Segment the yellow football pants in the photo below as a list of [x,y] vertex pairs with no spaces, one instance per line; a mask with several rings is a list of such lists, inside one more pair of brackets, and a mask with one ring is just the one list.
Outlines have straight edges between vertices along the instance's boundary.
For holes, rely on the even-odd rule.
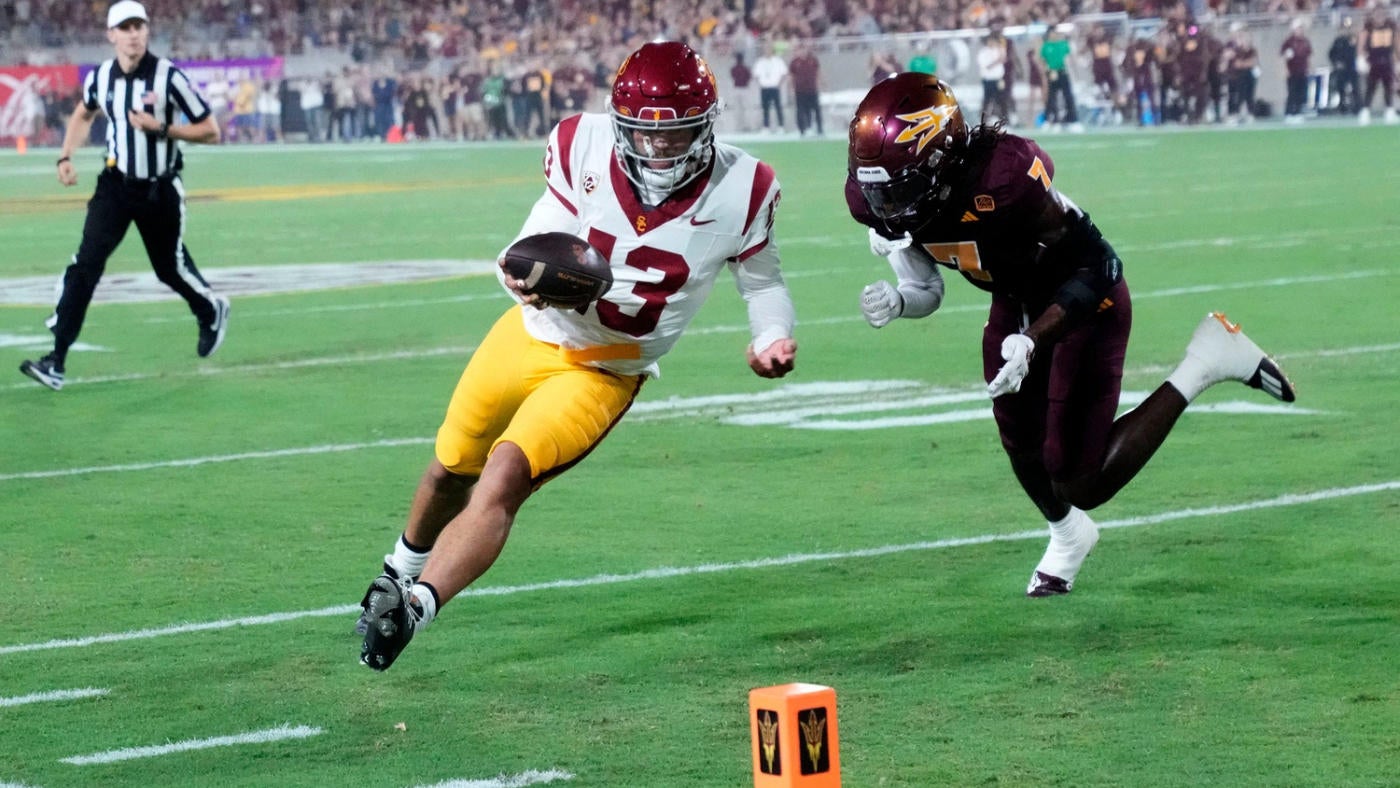
[[634,401],[646,376],[626,376],[575,362],[579,354],[532,338],[525,330],[519,304],[506,312],[495,324],[471,358],[456,387],[436,439],[436,457],[445,468],[459,475],[479,476],[491,451],[506,440],[520,447],[530,463],[532,478],[537,486],[571,467],[589,453],[622,417]]

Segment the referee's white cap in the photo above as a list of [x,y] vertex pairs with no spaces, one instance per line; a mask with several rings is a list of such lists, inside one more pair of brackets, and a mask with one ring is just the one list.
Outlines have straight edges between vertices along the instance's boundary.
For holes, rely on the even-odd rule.
[[114,28],[131,19],[139,19],[143,21],[149,21],[146,10],[142,3],[133,0],[120,0],[109,8],[107,16],[107,25],[109,29]]

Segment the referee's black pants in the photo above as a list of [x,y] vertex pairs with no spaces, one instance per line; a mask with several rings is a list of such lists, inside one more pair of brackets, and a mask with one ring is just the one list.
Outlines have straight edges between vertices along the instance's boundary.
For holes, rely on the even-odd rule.
[[62,359],[79,334],[95,289],[109,259],[134,221],[141,236],[151,265],[158,279],[184,298],[196,319],[203,325],[211,323],[217,315],[213,292],[201,275],[183,242],[185,207],[183,183],[177,174],[151,180],[126,179],[115,169],[107,169],[99,176],[94,194],[89,202],[80,248],[63,275],[61,292],[50,326],[55,336],[55,352]]

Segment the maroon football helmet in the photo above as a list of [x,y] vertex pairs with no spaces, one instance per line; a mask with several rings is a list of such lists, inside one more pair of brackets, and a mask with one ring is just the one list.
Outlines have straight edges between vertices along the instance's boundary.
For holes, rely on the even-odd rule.
[[950,87],[933,76],[916,72],[906,72],[884,79],[871,88],[856,110],[849,129],[848,174],[857,182],[868,205],[876,216],[893,224],[909,224],[924,201],[934,196],[938,171],[947,153],[967,144],[968,127]]
[[[713,155],[713,126],[719,111],[718,95],[714,76],[704,59],[684,43],[671,41],[645,44],[625,60],[616,74],[609,107],[616,138],[616,150],[627,176],[640,187],[671,192],[690,181],[705,169]],[[689,134],[688,144],[673,142],[677,131]],[[661,151],[654,146],[661,141]]]

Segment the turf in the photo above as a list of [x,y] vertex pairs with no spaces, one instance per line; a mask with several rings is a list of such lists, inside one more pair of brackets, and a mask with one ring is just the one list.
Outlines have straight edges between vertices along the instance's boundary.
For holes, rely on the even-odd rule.
[[[800,320],[798,372],[777,384],[746,371],[743,303],[722,284],[629,417],[594,454],[529,501],[503,556],[477,589],[454,602],[385,675],[360,667],[350,612],[398,532],[447,398],[473,345],[508,303],[491,276],[235,298],[230,339],[212,360],[194,358],[195,324],[179,301],[94,305],[69,368],[70,385],[55,395],[12,372],[0,384],[0,519],[8,590],[0,654],[0,781],[36,785],[404,786],[557,769],[587,786],[736,786],[752,784],[746,697],[750,688],[802,680],[837,688],[844,784],[855,786],[1016,785],[1393,785],[1400,756],[1399,591],[1400,462],[1396,462],[1400,227],[1394,128],[1045,136],[1059,187],[1089,211],[1123,256],[1136,316],[1124,389],[1144,393],[1158,384],[1207,310],[1224,308],[1283,363],[1300,390],[1294,408],[1228,413],[1273,401],[1237,385],[1207,391],[1135,483],[1094,515],[1109,527],[1070,597],[1027,601],[1021,590],[1043,547],[1043,522],[1015,485],[977,390],[984,294],[951,280],[944,313],[873,332],[857,315],[860,286],[889,272],[843,212],[844,145],[837,140],[751,143],[785,185],[778,232]],[[540,192],[539,145],[190,149],[188,246],[212,280],[231,266],[495,258]],[[44,155],[0,157],[0,277],[57,276],[76,247],[97,156],[80,154],[80,186],[64,191]],[[283,727],[319,727],[309,738],[196,750],[98,765],[64,763],[73,756]],[[0,306],[6,366],[43,352],[45,304]],[[88,699],[5,706],[4,699],[85,686],[109,691]],[[308,610],[288,620],[136,636],[140,631]],[[139,274],[147,266],[134,231],[109,264],[109,274]],[[949,406],[915,401],[928,394],[968,395]],[[890,416],[920,423],[878,429],[866,421]]]

